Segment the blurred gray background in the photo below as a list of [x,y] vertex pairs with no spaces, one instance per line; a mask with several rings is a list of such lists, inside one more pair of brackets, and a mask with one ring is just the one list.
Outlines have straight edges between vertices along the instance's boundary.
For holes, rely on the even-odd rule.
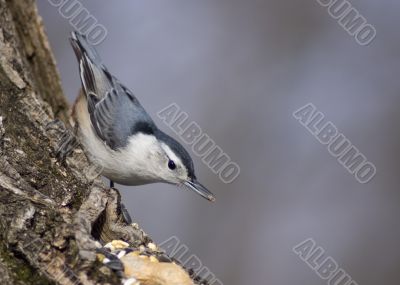
[[[293,246],[311,237],[351,275],[359,285],[398,285],[400,277],[400,229],[398,219],[400,215],[399,135],[400,73],[399,0],[353,0],[353,5],[377,28],[377,38],[369,47],[359,46],[316,1],[280,0],[203,0],[81,1],[85,6],[108,30],[108,36],[98,49],[110,71],[131,89],[164,131],[173,134],[156,116],[157,111],[175,102],[241,166],[241,175],[232,184],[226,185],[198,158],[193,155],[198,177],[216,194],[217,202],[213,204],[188,191],[161,184],[136,187],[121,187],[123,199],[135,220],[159,243],[175,235],[225,284],[318,285],[327,284],[291,251]],[[292,112],[309,102],[315,104],[377,168],[377,176],[367,184],[359,184],[311,134],[292,117]],[[68,40],[72,27],[47,0],[40,0],[38,4],[58,63],[65,93],[72,103],[80,86],[77,64]]]

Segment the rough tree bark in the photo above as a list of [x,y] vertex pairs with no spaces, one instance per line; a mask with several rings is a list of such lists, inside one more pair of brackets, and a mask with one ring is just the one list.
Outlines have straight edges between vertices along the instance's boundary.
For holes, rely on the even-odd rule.
[[[120,197],[117,190],[105,187],[99,178],[91,178],[92,169],[82,151],[78,147],[64,165],[60,164],[55,157],[55,153],[62,137],[72,134],[61,124],[51,124],[56,118],[67,124],[68,118],[68,105],[63,95],[57,69],[34,0],[0,0],[0,284],[122,284],[119,276],[96,259],[96,247],[112,240],[124,240],[133,247],[146,246],[151,240],[137,227],[125,223],[121,217],[120,208]],[[165,263],[143,262],[134,266],[142,284],[189,284],[178,281],[169,282],[182,273],[180,267],[167,268],[168,275],[161,276]],[[156,280],[152,280],[152,273],[157,273]]]

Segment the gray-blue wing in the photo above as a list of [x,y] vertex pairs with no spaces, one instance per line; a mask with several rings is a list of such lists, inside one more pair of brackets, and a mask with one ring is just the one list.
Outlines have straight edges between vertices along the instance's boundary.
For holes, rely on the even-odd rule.
[[97,135],[110,147],[114,150],[127,145],[129,136],[139,132],[150,134],[154,133],[156,129],[154,122],[141,105],[132,93],[119,83],[117,82],[115,87],[113,88],[99,101],[97,96],[94,94],[89,94],[88,98],[88,107],[92,124]]
[[73,32],[70,40],[78,60],[82,84],[88,103],[88,110],[93,128],[98,136],[100,138],[113,149],[116,149],[127,145],[129,136],[138,132],[149,133],[153,133],[156,129],[153,121],[132,93],[120,83],[115,77],[111,75],[103,64],[95,48],[87,41],[86,37],[76,32]]

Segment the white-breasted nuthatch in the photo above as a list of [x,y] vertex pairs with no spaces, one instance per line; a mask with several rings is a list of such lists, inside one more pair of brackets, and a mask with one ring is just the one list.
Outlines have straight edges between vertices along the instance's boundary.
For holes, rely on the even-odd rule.
[[160,182],[185,186],[211,201],[215,200],[214,195],[196,180],[193,162],[189,154],[180,143],[160,130],[130,90],[123,85],[110,73],[102,62],[94,47],[89,44],[85,37],[74,31],[70,40],[78,60],[82,89],[74,104],[72,112],[72,120],[78,137],[90,160],[94,161],[103,169],[101,174],[110,179],[110,185],[114,182],[125,185],[139,185]]

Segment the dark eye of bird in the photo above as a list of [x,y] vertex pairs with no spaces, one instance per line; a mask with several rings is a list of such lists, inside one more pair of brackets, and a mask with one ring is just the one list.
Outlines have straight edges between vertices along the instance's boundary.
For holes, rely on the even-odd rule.
[[168,165],[169,169],[174,170],[176,167],[175,163],[173,162],[175,161],[169,160]]

